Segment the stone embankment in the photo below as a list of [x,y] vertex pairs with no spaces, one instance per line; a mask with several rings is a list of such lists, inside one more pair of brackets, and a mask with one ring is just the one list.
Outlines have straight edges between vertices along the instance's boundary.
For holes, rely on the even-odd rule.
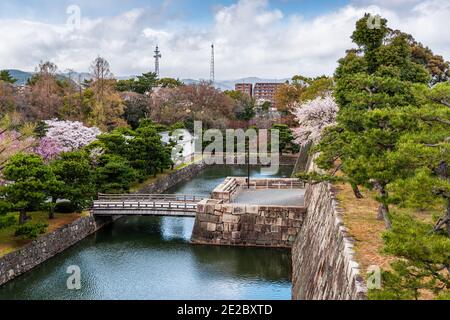
[[88,217],[82,217],[70,224],[50,233],[40,237],[34,241],[17,251],[8,254],[0,258],[0,286],[22,274],[34,268],[40,264],[69,248],[90,235],[94,233],[107,224],[113,222],[113,218],[106,218],[96,219],[90,216]]
[[[363,300],[367,298],[367,286],[361,275],[359,265],[355,259],[354,246],[354,241],[344,224],[344,212],[340,207],[333,186],[329,183],[321,183],[314,185],[308,185],[306,190],[305,199],[307,210],[305,219],[302,228],[298,234],[292,250],[293,286],[293,299],[300,300]],[[310,171],[314,170],[314,161],[310,160]]]

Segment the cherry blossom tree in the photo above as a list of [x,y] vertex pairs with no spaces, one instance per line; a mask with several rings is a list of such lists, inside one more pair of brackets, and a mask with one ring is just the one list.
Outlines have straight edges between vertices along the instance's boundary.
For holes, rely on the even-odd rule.
[[329,94],[324,97],[319,97],[301,104],[296,102],[293,106],[293,111],[292,112],[301,126],[293,130],[295,135],[297,143],[304,146],[310,142],[317,143],[320,139],[324,129],[334,124],[335,124],[337,113],[339,109],[333,97]]
[[62,152],[69,151],[68,148],[64,148],[60,145],[58,141],[52,138],[48,137],[43,137],[40,141],[38,146],[34,148],[33,152],[40,156],[43,160],[47,162],[54,159],[59,156]]
[[44,141],[47,146],[51,145],[54,147],[58,146],[63,152],[75,150],[79,149],[93,142],[101,132],[98,128],[94,127],[89,128],[89,127],[84,126],[81,122],[75,121],[46,120],[45,123],[47,127],[47,130],[45,138],[50,139]]

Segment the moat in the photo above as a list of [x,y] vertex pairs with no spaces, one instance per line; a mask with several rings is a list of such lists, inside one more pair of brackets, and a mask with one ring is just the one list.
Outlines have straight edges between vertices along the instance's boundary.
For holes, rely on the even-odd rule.
[[[231,247],[197,246],[189,243],[194,222],[193,218],[149,217],[130,217],[122,219],[92,235],[66,251],[41,265],[35,269],[0,288],[0,299],[188,299],[241,299],[245,300],[256,299],[291,299],[291,259],[289,251],[272,249]],[[245,167],[209,167],[192,180],[180,184],[166,193],[174,193],[203,195],[207,196],[226,176],[244,176],[248,173]],[[72,265],[80,266],[82,289],[73,291],[66,288],[66,281],[69,275],[65,270]],[[275,177],[289,177],[293,167],[282,166]],[[260,170],[254,167],[251,173],[253,177],[260,177]]]

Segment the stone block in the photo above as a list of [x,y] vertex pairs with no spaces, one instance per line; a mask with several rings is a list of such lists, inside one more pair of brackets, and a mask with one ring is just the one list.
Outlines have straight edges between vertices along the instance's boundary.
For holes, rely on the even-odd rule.
[[215,207],[216,206],[212,204],[208,204],[207,206],[206,204],[206,210],[205,210],[207,214],[214,214]]
[[217,229],[217,225],[214,223],[207,223],[207,231],[211,232],[215,232]]
[[197,213],[204,213],[205,211],[205,205],[200,203],[198,204],[197,205]]
[[241,234],[242,233],[238,231],[234,231],[233,233],[232,231],[231,239],[234,240],[240,240]]
[[281,218],[277,218],[276,221],[276,225],[280,227],[283,226],[283,219]]
[[229,214],[224,214],[222,220],[225,223],[238,223],[240,221],[240,217],[235,215]]
[[233,211],[233,205],[226,204],[228,205],[223,205],[222,209],[224,210],[221,210],[225,213],[227,213],[231,214]]
[[259,208],[259,206],[252,205],[248,205],[247,207],[246,205],[246,213],[251,214],[258,214]]
[[277,221],[277,219],[275,218],[266,217],[265,220],[265,225],[276,225]]
[[272,225],[271,228],[271,232],[274,233],[279,233],[281,230],[282,229],[278,226]]
[[246,209],[245,205],[235,205],[233,209],[233,214],[236,215],[241,215],[246,213]]
[[263,225],[265,222],[265,218],[263,217],[257,216],[256,219],[256,225]]

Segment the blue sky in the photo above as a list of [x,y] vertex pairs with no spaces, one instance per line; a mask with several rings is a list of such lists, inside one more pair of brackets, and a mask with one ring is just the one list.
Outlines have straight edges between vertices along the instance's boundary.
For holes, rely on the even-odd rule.
[[[31,71],[42,61],[48,60],[56,63],[61,70],[72,69],[82,72],[88,71],[91,61],[100,55],[109,61],[114,74],[119,76],[134,75],[154,70],[153,51],[156,45],[160,46],[163,56],[161,60],[161,75],[171,77],[205,79],[209,77],[210,46],[213,41],[216,47],[216,78],[221,79],[232,79],[254,76],[269,78],[287,78],[297,74],[309,76],[332,75],[339,59],[344,56],[346,50],[354,46],[350,38],[357,20],[367,12],[381,15],[388,19],[390,27],[407,32],[439,54],[450,60],[450,37],[442,30],[450,30],[450,0],[181,0],[0,0],[0,69],[18,69]],[[78,5],[81,11],[80,25],[76,29],[70,28],[66,11],[68,5]]]
[[[5,0],[0,1],[0,18],[26,18],[48,22],[57,23],[61,23],[65,21],[65,9],[70,5],[79,5],[85,15],[92,18],[117,15],[122,12],[136,8],[159,8],[166,6],[168,14],[172,14],[189,23],[210,23],[213,19],[213,14],[216,8],[222,6],[228,6],[236,2],[235,0],[173,0],[169,1],[165,0],[100,0],[96,1],[74,0],[17,0],[13,1]],[[348,4],[349,0],[269,0],[269,8],[277,8],[287,15],[294,14],[298,14],[308,17],[312,17],[316,15],[331,11]]]

